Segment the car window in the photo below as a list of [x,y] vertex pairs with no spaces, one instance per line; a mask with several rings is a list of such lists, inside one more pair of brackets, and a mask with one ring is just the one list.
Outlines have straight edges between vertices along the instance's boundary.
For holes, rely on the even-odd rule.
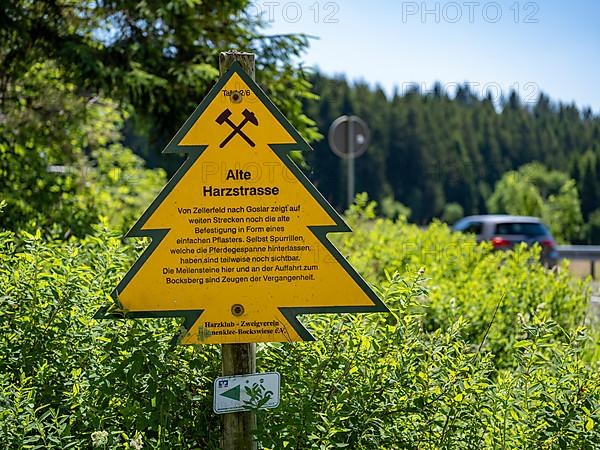
[[540,236],[548,234],[544,226],[540,223],[528,223],[510,222],[508,223],[500,223],[496,224],[496,230],[495,234],[502,235],[524,235],[530,237]]
[[477,235],[481,235],[483,226],[482,222],[470,221],[466,221],[466,222],[459,224],[457,224],[456,229],[465,233],[472,233]]

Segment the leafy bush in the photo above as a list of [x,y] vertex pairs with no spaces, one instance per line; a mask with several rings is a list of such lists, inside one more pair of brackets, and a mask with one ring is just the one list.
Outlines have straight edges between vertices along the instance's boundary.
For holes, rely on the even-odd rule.
[[[591,330],[581,327],[585,319],[587,287],[562,270],[548,271],[536,262],[536,250],[521,249],[514,253],[494,253],[486,246],[477,247],[469,237],[453,234],[441,223],[422,230],[403,221],[373,220],[375,205],[365,199],[347,215],[356,233],[338,238],[338,245],[381,294],[392,313],[388,315],[307,316],[303,320],[319,340],[313,343],[260,345],[257,353],[259,371],[278,370],[282,377],[282,400],[279,409],[260,411],[257,435],[261,448],[437,449],[558,448],[592,449],[600,447],[600,387],[597,347]],[[47,241],[39,234],[1,232],[0,237],[0,399],[0,448],[105,448],[218,449],[220,420],[212,413],[212,381],[220,372],[218,346],[168,347],[178,325],[173,319],[97,322],[91,318],[141,250],[145,242],[122,243],[118,235],[99,226],[91,236],[66,242]]]
[[381,202],[380,206],[381,214],[385,217],[389,219],[395,220],[399,217],[403,216],[408,219],[411,214],[411,210],[406,206],[400,202],[395,201],[392,197],[385,197]]
[[418,276],[408,280],[395,275],[388,284],[383,296],[395,315],[395,321],[354,318],[316,320],[311,323],[321,331],[319,342],[307,345],[272,345],[262,352],[259,363],[262,368],[281,371],[285,398],[279,409],[263,413],[259,435],[266,448],[363,449],[405,448],[409,449],[596,448],[600,442],[598,430],[600,391],[597,371],[582,362],[581,353],[588,339],[582,328],[566,333],[560,341],[553,339],[557,325],[551,321],[533,320],[518,327],[520,338],[514,345],[515,366],[510,370],[496,370],[489,354],[471,346],[462,337],[466,323],[460,318],[448,328],[429,333],[423,333],[423,279]]
[[498,252],[486,243],[478,245],[473,236],[453,232],[444,224],[435,221],[425,230],[400,218],[397,222],[374,218],[375,204],[363,196],[349,212],[348,220],[355,232],[339,236],[336,241],[344,253],[361,274],[376,285],[384,281],[386,273],[413,273],[423,268],[426,274],[429,292],[427,312],[424,325],[428,331],[450,326],[461,316],[467,321],[464,338],[470,343],[479,343],[486,332],[492,317],[494,321],[486,348],[495,355],[496,363],[502,366],[513,363],[512,346],[518,338],[516,323],[522,318],[538,317],[553,320],[564,329],[572,329],[584,323],[591,291],[587,282],[571,277],[565,265],[552,272],[539,264],[539,248],[522,246],[511,252]]
[[550,228],[555,238],[560,242],[567,242],[581,238],[584,229],[579,194],[575,180],[569,179],[568,175],[562,172],[550,170],[538,163],[530,163],[522,166],[517,170],[506,172],[496,184],[494,192],[487,200],[487,207],[490,213],[502,213],[514,215],[526,215],[542,217]]
[[35,236],[24,233],[19,237],[6,232],[1,235],[0,284],[2,291],[0,310],[0,350],[4,356],[0,364],[0,448],[90,448],[92,432],[108,431],[106,448],[128,448],[130,439],[141,433],[148,444],[163,448],[215,448],[218,437],[218,420],[212,416],[208,395],[212,379],[218,374],[219,358],[216,347],[179,347],[171,351],[168,346],[176,327],[172,321],[123,321],[98,323],[91,319],[99,304],[103,302],[131,260],[132,253],[113,235],[103,232],[79,242],[61,243],[43,243],[39,233]]
[[49,62],[33,65],[13,88],[20,101],[5,108],[0,116],[0,200],[6,201],[5,211],[0,217],[0,227],[13,230],[24,229],[33,232],[40,228],[47,235],[56,237],[83,236],[90,233],[99,216],[110,215],[112,225],[117,228],[129,226],[134,218],[147,206],[165,183],[165,173],[161,170],[148,170],[141,158],[122,145],[121,131],[128,114],[117,107],[115,102],[99,97],[87,98],[81,95],[73,84],[64,82],[63,73]]
[[456,203],[449,203],[445,205],[441,219],[446,223],[452,225],[459,221],[464,215],[464,209],[460,204]]

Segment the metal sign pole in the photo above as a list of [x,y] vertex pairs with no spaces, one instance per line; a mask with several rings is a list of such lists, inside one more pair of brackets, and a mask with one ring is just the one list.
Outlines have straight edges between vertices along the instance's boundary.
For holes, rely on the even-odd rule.
[[[222,450],[257,450],[257,444],[253,437],[253,432],[256,428],[256,415],[252,412],[236,412],[223,415],[222,430]],[[222,344],[222,376],[234,375],[251,374],[256,372],[256,344]],[[255,55],[250,53],[228,52],[222,52],[219,58],[220,75],[223,76],[235,61],[239,62],[251,78],[255,80]]]
[[331,150],[342,159],[346,160],[347,176],[347,204],[349,208],[354,201],[355,193],[355,183],[356,177],[354,160],[365,152],[369,143],[369,130],[367,125],[363,120],[356,116],[352,115],[344,115],[339,117],[331,124],[328,134],[328,139]]
[[347,138],[348,166],[347,192],[348,198],[348,209],[354,201],[355,193],[355,157],[354,153],[355,151],[354,138],[355,140],[354,131],[354,117],[349,115],[347,126]]

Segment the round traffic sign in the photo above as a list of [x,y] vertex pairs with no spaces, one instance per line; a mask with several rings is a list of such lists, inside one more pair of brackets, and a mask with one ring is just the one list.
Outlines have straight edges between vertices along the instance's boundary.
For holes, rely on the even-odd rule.
[[362,155],[366,150],[369,144],[370,134],[367,124],[360,118],[356,116],[351,116],[343,115],[335,120],[330,127],[328,135],[328,140],[331,148],[334,153],[344,159],[351,159]]

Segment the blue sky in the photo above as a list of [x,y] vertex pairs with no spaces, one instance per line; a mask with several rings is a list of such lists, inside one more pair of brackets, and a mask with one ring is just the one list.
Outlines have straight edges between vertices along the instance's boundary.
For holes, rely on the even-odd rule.
[[424,90],[431,89],[435,81],[440,81],[451,94],[456,83],[469,82],[476,91],[489,89],[494,96],[507,93],[513,86],[525,100],[534,101],[541,90],[555,100],[574,102],[580,107],[591,106],[596,113],[600,112],[600,1],[584,0],[565,1],[547,0],[534,2],[498,1],[418,1],[414,2],[377,0],[363,1],[278,1],[254,0],[249,9],[250,14],[261,12],[270,25],[268,33],[304,33],[318,37],[303,58],[304,63],[328,74],[344,74],[351,80],[363,80],[373,84],[378,83],[390,94],[395,86],[401,91],[408,89],[408,82],[418,82]]

